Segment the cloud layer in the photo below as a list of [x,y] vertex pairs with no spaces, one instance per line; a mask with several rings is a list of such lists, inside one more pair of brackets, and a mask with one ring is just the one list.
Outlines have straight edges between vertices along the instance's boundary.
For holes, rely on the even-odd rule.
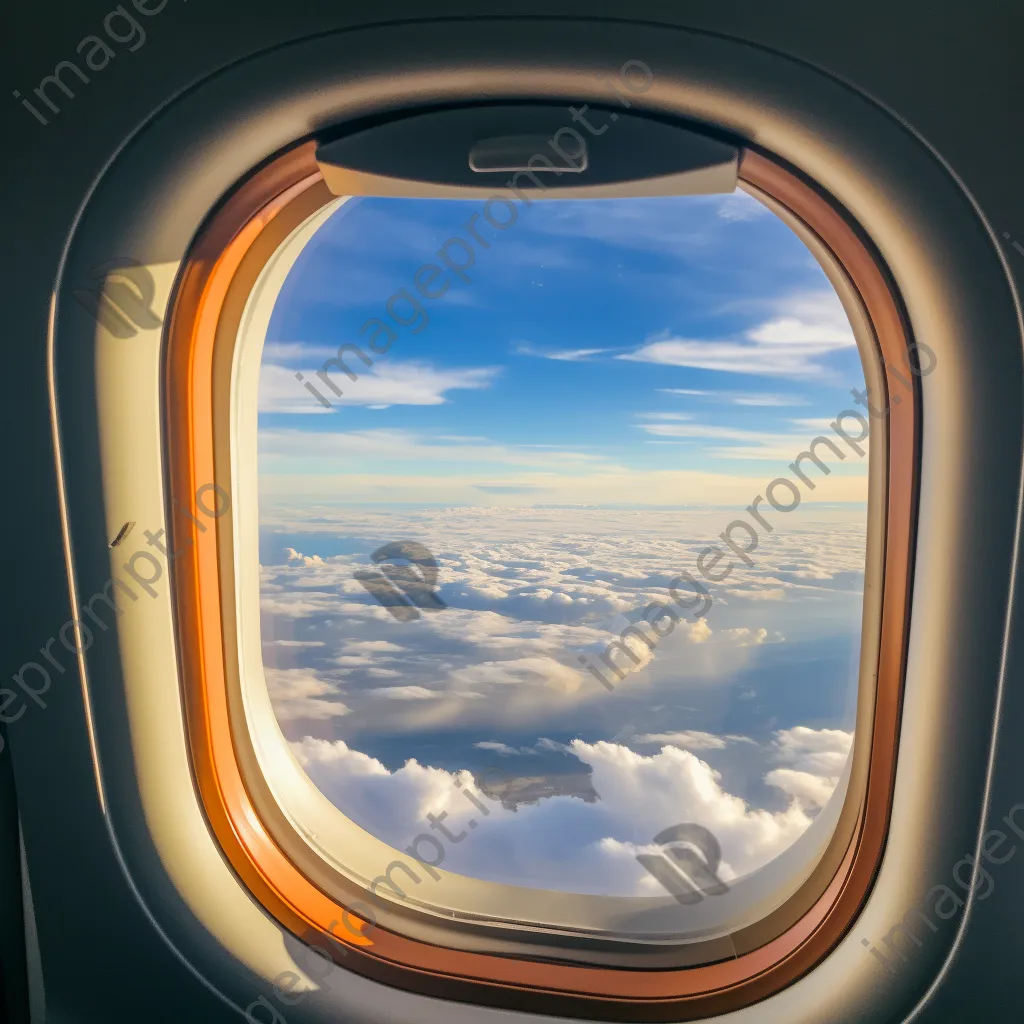
[[[752,873],[790,846],[803,832],[833,792],[851,746],[852,734],[839,731],[798,728],[778,733],[766,756],[790,761],[794,767],[769,772],[768,781],[786,791],[789,803],[780,811],[757,810],[723,788],[720,775],[695,752],[713,743],[752,742],[742,737],[697,737],[697,742],[668,744],[647,755],[620,743],[572,741],[571,754],[590,769],[595,800],[560,794],[520,805],[512,812],[491,798],[486,816],[463,796],[467,788],[481,798],[469,771],[449,772],[410,760],[395,772],[344,743],[305,738],[292,744],[296,757],[322,791],[360,825],[397,849],[405,849],[419,832],[431,833],[428,814],[441,821],[458,842],[445,843],[445,868],[478,878],[518,885],[598,895],[657,895],[660,888],[635,859],[637,853],[655,851],[650,838],[669,825],[692,821],[710,829],[722,845],[721,877],[727,881]],[[494,795],[494,774],[481,781],[482,791]]]
[[[744,875],[778,854],[799,836],[836,787],[852,737],[835,711],[804,726],[783,694],[804,681],[823,627],[856,646],[864,551],[863,513],[839,513],[805,519],[766,538],[754,567],[739,566],[713,592],[715,601],[706,620],[683,619],[671,634],[650,645],[629,638],[636,659],[610,695],[578,660],[599,658],[652,601],[666,601],[668,582],[688,568],[727,522],[723,510],[423,508],[419,509],[263,506],[262,609],[265,669],[274,709],[296,755],[318,785],[350,818],[400,850],[429,827],[426,814],[446,812],[450,829],[468,837],[451,845],[445,866],[480,878],[578,892],[621,894],[651,893],[653,882],[634,858],[659,830],[686,820],[704,824],[723,842],[725,874]],[[415,539],[435,555],[443,609],[400,623],[354,578],[383,539]],[[456,787],[489,764],[502,767],[510,780],[484,822]],[[857,674],[851,669],[841,683],[855,699]],[[741,712],[745,726],[727,725]]]

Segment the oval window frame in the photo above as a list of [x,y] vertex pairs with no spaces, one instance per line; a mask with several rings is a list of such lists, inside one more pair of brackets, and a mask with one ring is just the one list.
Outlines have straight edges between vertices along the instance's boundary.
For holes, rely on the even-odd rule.
[[[716,963],[658,971],[636,971],[534,961],[454,949],[374,926],[372,938],[354,936],[361,923],[288,855],[294,844],[280,841],[288,822],[272,813],[273,802],[238,734],[238,696],[229,683],[238,670],[228,638],[233,614],[230,526],[225,518],[204,531],[197,522],[174,519],[173,550],[188,549],[176,560],[176,614],[189,735],[197,783],[206,814],[230,863],[253,895],[283,926],[313,943],[330,936],[342,943],[337,961],[372,978],[423,993],[491,1005],[599,1019],[678,1020],[724,1012],[758,1001],[809,971],[843,937],[867,895],[883,851],[891,806],[906,650],[920,430],[919,382],[912,376],[912,395],[891,409],[888,431],[884,550],[876,682],[872,707],[858,710],[858,737],[864,736],[862,712],[870,713],[864,753],[857,756],[850,792],[860,794],[840,836],[799,894],[762,922],[731,937],[736,956]],[[165,421],[171,499],[190,497],[204,481],[231,481],[225,402],[217,398],[230,378],[231,355],[244,305],[259,272],[290,232],[334,197],[326,190],[313,156],[314,144],[306,141],[272,160],[230,194],[197,237],[178,277],[167,340]],[[844,269],[866,310],[886,369],[886,390],[893,387],[892,359],[906,364],[910,338],[892,280],[868,239],[829,198],[781,161],[747,146],[741,153],[740,178],[819,239]]]

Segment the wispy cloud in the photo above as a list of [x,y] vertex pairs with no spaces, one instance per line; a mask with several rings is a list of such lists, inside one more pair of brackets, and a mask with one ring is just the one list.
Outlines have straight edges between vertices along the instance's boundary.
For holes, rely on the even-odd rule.
[[434,691],[421,686],[413,685],[378,688],[368,692],[371,696],[393,700],[425,700],[446,696],[443,692]]
[[473,744],[474,748],[487,751],[498,754],[502,756],[523,755],[534,755],[538,752],[533,748],[529,747],[514,747],[499,741],[481,741]]
[[475,487],[482,492],[496,494],[523,494],[537,492],[543,490],[540,486],[517,484],[476,484]]
[[[448,391],[489,387],[499,371],[495,368],[437,368],[425,363],[409,361],[386,361],[372,368],[365,368],[357,357],[349,357],[348,363],[359,378],[352,382],[342,371],[335,369],[330,376],[343,393],[340,397],[316,377],[316,355],[305,348],[302,354],[307,361],[300,371],[334,406],[363,406],[380,409],[393,405],[440,405],[448,401]],[[259,412],[264,413],[326,414],[334,411],[321,405],[296,377],[294,368],[265,362],[261,370],[259,390]],[[325,349],[324,359],[336,353]]]
[[750,407],[789,407],[809,404],[806,399],[792,395],[764,392],[745,392],[722,390],[711,390],[676,388],[660,388],[656,390],[660,393],[706,398],[710,401]]
[[673,732],[655,733],[639,735],[633,738],[633,742],[637,744],[655,744],[670,745],[684,749],[695,750],[701,750],[724,749],[727,745],[725,737],[697,730],[683,730]]
[[586,360],[594,356],[613,351],[607,348],[589,348],[550,350],[540,349],[527,342],[517,343],[514,350],[516,354],[533,356],[552,360],[573,362]]
[[[807,418],[790,420],[795,429],[789,433],[758,431],[698,422],[688,413],[648,413],[636,415],[640,422],[633,424],[655,439],[651,444],[684,444],[690,441],[702,440],[726,442],[721,448],[706,447],[704,451],[711,457],[725,459],[789,461],[806,448],[815,436],[824,435],[833,441],[844,457],[839,458],[826,446],[818,445],[817,454],[827,462],[849,461],[849,451],[831,429],[831,421],[826,418]],[[861,473],[866,472],[866,466],[858,459],[849,464]]]
[[[457,463],[485,463],[545,468],[551,471],[564,470],[569,467],[591,466],[608,462],[602,456],[573,451],[525,446],[502,445],[482,438],[422,433],[401,429],[382,428],[346,431],[310,431],[295,429],[264,429],[259,432],[260,457],[350,461],[369,458],[375,463],[386,460],[396,460],[424,465],[432,462]],[[336,468],[325,464],[324,469]]]
[[314,670],[301,668],[285,669],[265,666],[264,671],[270,696],[278,719],[284,721],[304,719],[309,720],[324,720],[348,715],[350,708],[336,699],[338,690],[337,683],[322,678]]
[[720,202],[717,211],[719,217],[728,221],[748,221],[762,218],[770,214],[768,208],[745,193],[737,191]]
[[562,239],[573,238],[606,244],[611,251],[626,249],[654,252],[687,264],[694,256],[701,260],[709,254],[722,251],[730,236],[731,222],[760,220],[769,212],[761,203],[744,193],[737,192],[729,196],[690,196],[682,203],[664,199],[632,200],[606,200],[599,204],[586,201],[570,201],[558,204],[547,204],[540,218],[533,222],[533,229]]
[[[639,427],[655,437],[714,439],[759,442],[765,439],[765,434],[761,432],[714,425],[673,421],[666,422],[660,421],[635,424]],[[798,437],[794,440],[803,440]]]
[[806,379],[821,378],[827,374],[820,357],[856,345],[854,336],[838,298],[831,291],[791,297],[779,305],[779,315],[745,331],[739,339],[699,340],[668,335],[652,338],[635,351],[615,356],[619,359],[726,372]]

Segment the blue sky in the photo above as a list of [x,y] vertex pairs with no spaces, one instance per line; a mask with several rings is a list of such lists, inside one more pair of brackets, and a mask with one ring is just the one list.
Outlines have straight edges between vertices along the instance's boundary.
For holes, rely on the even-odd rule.
[[[360,327],[373,316],[388,321],[385,302],[403,287],[415,295],[414,274],[451,236],[469,237],[463,226],[481,203],[444,200],[356,199],[340,206],[301,255],[282,292],[268,333],[261,390],[264,474],[308,475],[345,471],[352,479],[351,500],[529,503],[621,501],[624,487],[641,504],[748,501],[744,478],[761,479],[772,462],[785,465],[851,401],[850,388],[864,384],[859,358],[839,300],[812,255],[785,225],[745,193],[724,196],[590,201],[543,201],[518,208],[517,222],[502,233],[477,220],[488,250],[475,243],[475,262],[436,299],[418,298],[423,315],[402,302],[397,311],[417,321],[407,328],[390,323],[399,336],[387,353],[375,355],[372,370],[350,356],[358,381],[332,373],[345,395],[338,400],[314,374],[342,343],[360,343]],[[865,467],[846,462],[823,500],[862,500]],[[326,411],[293,375],[300,371],[334,402]],[[430,489],[428,477],[448,480],[448,488]]]

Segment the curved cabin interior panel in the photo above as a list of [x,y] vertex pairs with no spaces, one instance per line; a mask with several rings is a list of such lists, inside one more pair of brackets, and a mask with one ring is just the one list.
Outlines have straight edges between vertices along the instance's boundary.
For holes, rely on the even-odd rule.
[[1024,85],[1012,44],[1024,26],[1016,9],[863,5],[822,18],[802,4],[596,12],[569,1],[508,11],[451,2],[429,12],[390,2],[372,11],[135,0],[109,11],[89,2],[59,21],[28,12],[10,60],[12,274],[6,277],[13,502],[5,683],[0,691],[0,998],[15,1024],[186,1019],[263,1024],[426,1022],[1007,1022],[1019,1017],[1024,798],[1020,792],[1018,571],[1022,456],[1024,212],[1014,171],[1024,155],[1014,124]]

